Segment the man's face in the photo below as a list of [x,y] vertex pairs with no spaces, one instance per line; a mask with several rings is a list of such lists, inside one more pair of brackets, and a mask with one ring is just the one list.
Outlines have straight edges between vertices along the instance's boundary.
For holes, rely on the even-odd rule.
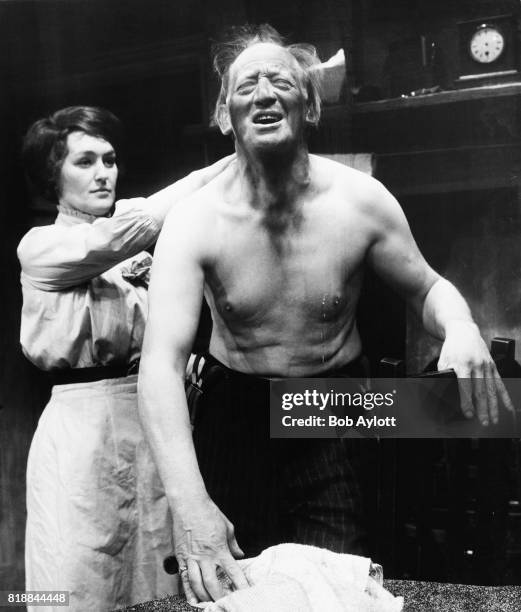
[[307,108],[307,99],[303,72],[295,59],[286,49],[271,43],[258,43],[248,48],[240,54],[230,68],[227,105],[231,126],[239,146],[252,150],[266,150],[294,145],[302,140]]

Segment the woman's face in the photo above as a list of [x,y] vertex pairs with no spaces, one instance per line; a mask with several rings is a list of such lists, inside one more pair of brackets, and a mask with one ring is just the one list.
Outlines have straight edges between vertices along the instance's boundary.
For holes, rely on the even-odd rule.
[[67,142],[67,153],[62,166],[59,181],[59,203],[63,206],[96,216],[104,216],[110,211],[115,199],[115,191],[118,174],[115,151],[110,143],[101,138],[91,136],[83,132],[77,131],[68,135]]

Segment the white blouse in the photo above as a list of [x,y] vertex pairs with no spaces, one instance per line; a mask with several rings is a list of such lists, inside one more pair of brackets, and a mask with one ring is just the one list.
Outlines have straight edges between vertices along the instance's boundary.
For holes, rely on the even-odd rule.
[[147,289],[151,255],[141,252],[158,238],[161,223],[148,212],[145,198],[118,201],[114,217],[100,218],[59,207],[59,212],[54,225],[33,228],[23,237],[18,248],[18,256],[22,267],[21,279],[23,298],[21,329],[21,343],[24,354],[39,368],[45,370],[127,364],[140,356],[147,311]]

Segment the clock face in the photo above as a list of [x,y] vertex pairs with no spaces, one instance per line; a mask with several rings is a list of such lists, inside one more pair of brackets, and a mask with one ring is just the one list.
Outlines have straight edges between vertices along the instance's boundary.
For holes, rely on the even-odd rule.
[[476,61],[483,64],[490,64],[497,60],[503,53],[505,46],[505,39],[503,35],[497,27],[490,25],[481,25],[474,33],[471,38],[469,47],[471,57]]

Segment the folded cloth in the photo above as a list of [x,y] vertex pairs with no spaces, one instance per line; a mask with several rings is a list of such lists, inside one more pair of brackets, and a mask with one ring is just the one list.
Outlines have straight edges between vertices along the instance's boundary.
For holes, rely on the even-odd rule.
[[251,587],[233,592],[229,580],[225,587],[226,595],[217,601],[204,605],[205,612],[298,612],[385,612],[400,612],[403,608],[403,598],[393,596],[370,576],[371,559],[353,555],[336,553],[316,547],[296,544],[282,544],[266,549],[257,557],[239,562]]

